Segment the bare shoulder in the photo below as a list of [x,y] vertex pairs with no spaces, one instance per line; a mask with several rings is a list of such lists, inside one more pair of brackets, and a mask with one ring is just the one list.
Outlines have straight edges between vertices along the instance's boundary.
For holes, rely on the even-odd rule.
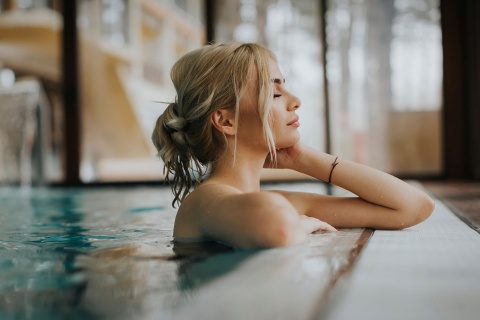
[[217,206],[218,202],[229,196],[241,194],[239,190],[226,184],[212,183],[207,183],[201,185],[191,192],[184,200],[178,210],[175,221],[174,232],[174,237],[191,238],[202,238],[204,235],[201,229],[201,224],[203,216]]
[[211,183],[200,186],[183,201],[176,218],[174,233],[174,237],[199,238],[209,238],[235,246],[246,248],[255,247],[266,247],[277,246],[284,242],[292,240],[293,234],[298,226],[298,213],[287,198],[277,193],[266,191],[259,191],[244,193],[236,188],[226,184],[217,184]]

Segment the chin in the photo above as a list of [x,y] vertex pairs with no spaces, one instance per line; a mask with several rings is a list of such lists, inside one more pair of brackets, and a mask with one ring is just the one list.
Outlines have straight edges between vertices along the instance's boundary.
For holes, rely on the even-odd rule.
[[276,142],[276,147],[277,149],[281,149],[291,147],[297,144],[300,140],[300,136],[297,131],[297,134],[289,137],[285,137],[285,138],[280,140]]

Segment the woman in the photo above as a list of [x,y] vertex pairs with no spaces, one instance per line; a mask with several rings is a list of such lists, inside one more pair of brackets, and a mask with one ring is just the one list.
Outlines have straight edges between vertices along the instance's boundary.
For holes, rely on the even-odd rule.
[[[159,155],[164,161],[167,178],[171,180],[176,203],[180,204],[174,227],[174,239],[211,239],[241,248],[287,246],[302,243],[308,234],[318,230],[337,231],[332,226],[339,228],[367,227],[379,229],[400,229],[415,225],[428,218],[434,207],[433,201],[423,192],[404,182],[383,172],[312,149],[302,144],[298,133],[299,119],[295,112],[301,105],[300,100],[285,88],[285,82],[272,52],[258,45],[245,43],[220,43],[206,46],[185,55],[174,65],[171,74],[177,93],[177,98],[158,119],[152,137]],[[298,192],[260,191],[260,174],[264,166],[291,169],[339,186],[354,193],[357,197],[336,197]],[[206,170],[210,170],[208,178],[204,179]]]

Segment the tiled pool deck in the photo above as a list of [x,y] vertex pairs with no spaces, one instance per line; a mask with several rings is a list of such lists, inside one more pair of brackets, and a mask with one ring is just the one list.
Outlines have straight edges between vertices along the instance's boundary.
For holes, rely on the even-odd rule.
[[479,319],[480,309],[480,234],[469,227],[449,210],[444,204],[437,200],[435,212],[430,219],[419,225],[402,231],[375,231],[353,272],[351,281],[347,289],[327,319],[446,319]]
[[[458,217],[443,203],[437,199],[434,214],[423,224],[401,231],[375,231],[364,229],[344,229],[337,233],[312,234],[304,245],[282,249],[237,251],[215,244],[173,246],[170,239],[175,211],[169,208],[170,199],[167,188],[134,187],[126,189],[34,190],[23,193],[11,188],[0,188],[0,319],[9,319],[250,319],[477,319],[480,312],[480,234]],[[316,184],[288,184],[288,188],[319,192],[323,186]]]

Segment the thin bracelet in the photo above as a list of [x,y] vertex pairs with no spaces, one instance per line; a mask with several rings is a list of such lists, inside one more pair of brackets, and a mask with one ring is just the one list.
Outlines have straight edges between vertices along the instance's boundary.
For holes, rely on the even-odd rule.
[[334,161],[331,165],[332,165],[332,168],[329,175],[328,183],[331,184],[331,180],[333,171],[336,166],[337,166],[339,162],[337,162],[338,156],[337,156]]

